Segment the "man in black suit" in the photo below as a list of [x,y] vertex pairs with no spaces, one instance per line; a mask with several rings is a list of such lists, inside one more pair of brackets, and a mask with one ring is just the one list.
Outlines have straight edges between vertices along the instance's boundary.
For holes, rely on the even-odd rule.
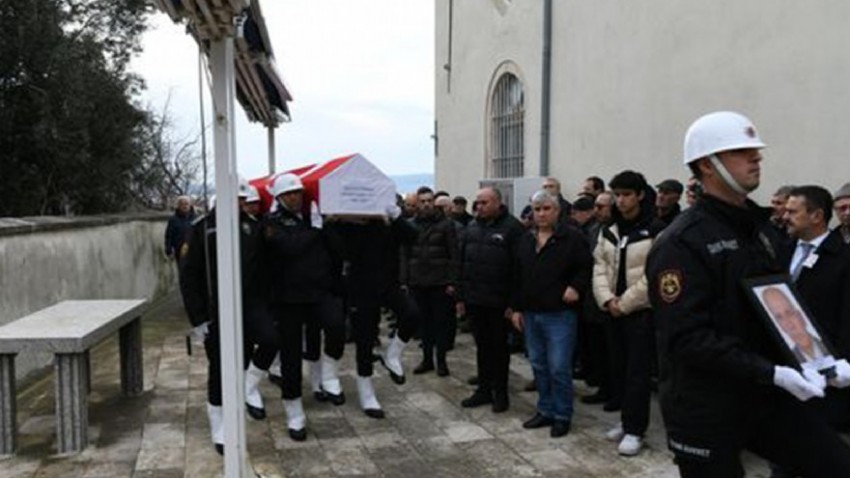
[[[788,269],[801,296],[829,342],[833,344],[836,359],[846,359],[850,354],[850,249],[844,246],[842,237],[837,229],[830,232],[828,225],[832,216],[833,200],[829,192],[820,186],[802,186],[791,189],[784,208],[783,219],[792,242],[790,244]],[[839,430],[846,430],[850,421],[850,390],[827,387],[825,399],[809,401],[806,405],[812,408],[833,427]],[[771,478],[787,478],[794,475],[771,463]],[[846,372],[845,361],[841,360],[836,367],[841,375]],[[844,385],[845,376],[832,380],[832,385]]]
[[[828,225],[832,217],[833,203],[832,197],[826,189],[818,186],[802,186],[792,189],[786,204],[785,219],[789,235],[794,239],[789,268],[798,290],[816,322],[820,325],[827,340],[833,345],[836,359],[850,358],[850,250],[843,243],[840,233],[836,230],[830,231]],[[824,400],[811,402],[821,410],[832,425],[845,430],[850,423],[850,391],[830,387]]]

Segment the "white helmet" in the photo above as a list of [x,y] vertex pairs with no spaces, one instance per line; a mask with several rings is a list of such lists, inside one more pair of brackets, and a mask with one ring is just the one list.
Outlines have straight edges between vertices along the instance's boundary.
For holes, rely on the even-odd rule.
[[247,195],[243,197],[245,197],[245,202],[249,203],[256,202],[260,201],[260,196],[258,191],[256,187],[249,185],[247,187]]
[[684,145],[684,164],[687,165],[701,158],[708,157],[720,152],[738,149],[753,148],[760,149],[767,146],[761,141],[752,122],[746,117],[738,113],[726,111],[707,114],[697,119],[689,128],[685,136]]
[[299,190],[304,190],[303,185],[299,177],[292,173],[283,173],[276,177],[270,189],[271,194],[276,198],[280,195],[289,192]]
[[250,190],[251,186],[249,184],[244,178],[240,176],[238,180],[238,185],[237,198],[248,198],[250,194]]

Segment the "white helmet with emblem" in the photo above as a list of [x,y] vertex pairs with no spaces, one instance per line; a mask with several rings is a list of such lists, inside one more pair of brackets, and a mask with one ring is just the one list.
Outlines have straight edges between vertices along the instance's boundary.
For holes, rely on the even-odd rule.
[[256,187],[248,185],[247,194],[245,197],[245,202],[249,203],[256,202],[260,201],[260,196],[258,191]]
[[684,147],[684,164],[688,166],[699,159],[708,158],[725,183],[738,194],[746,195],[749,191],[736,181],[716,155],[723,152],[741,149],[761,149],[767,146],[760,138],[751,120],[742,114],[729,111],[721,111],[704,115],[696,120],[689,128],[685,136]]
[[304,189],[303,185],[299,177],[293,173],[283,173],[276,177],[270,189],[272,196],[276,198],[280,195],[285,193]]
[[250,189],[251,187],[246,179],[240,176],[239,175],[238,181],[238,185],[237,198],[243,199],[249,197],[250,193]]
[[766,147],[759,137],[757,132],[751,120],[742,114],[728,111],[722,111],[707,114],[697,119],[689,128],[685,136],[684,147],[684,164],[687,165],[699,159],[712,156],[717,153],[731,150],[752,148],[759,149]]

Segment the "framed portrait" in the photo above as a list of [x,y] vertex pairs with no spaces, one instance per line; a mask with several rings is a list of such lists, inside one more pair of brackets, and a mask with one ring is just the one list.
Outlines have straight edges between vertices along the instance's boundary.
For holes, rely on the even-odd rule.
[[775,339],[786,353],[788,359],[801,370],[805,368],[816,370],[828,376],[834,373],[835,359],[831,345],[801,299],[792,282],[790,276],[782,274],[743,280],[744,284],[751,300],[771,331]]

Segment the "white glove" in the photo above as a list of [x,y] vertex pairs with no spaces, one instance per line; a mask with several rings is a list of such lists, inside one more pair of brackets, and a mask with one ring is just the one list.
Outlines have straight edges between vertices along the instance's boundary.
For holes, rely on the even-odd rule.
[[401,214],[401,208],[396,204],[392,203],[386,206],[386,214],[390,220],[394,220],[398,218]]
[[804,370],[803,374],[792,368],[784,366],[774,366],[773,384],[787,391],[800,401],[806,401],[814,397],[824,397],[824,391],[825,381],[822,376],[819,380],[813,375],[819,375],[816,371],[810,370]]
[[829,379],[829,385],[830,385],[836,388],[845,388],[850,386],[850,364],[844,359],[840,359],[835,362],[834,369],[835,376]]
[[817,370],[813,368],[808,368],[804,367],[802,374],[805,379],[814,385],[822,390],[825,390],[827,383],[825,376]]
[[322,229],[323,225],[323,220],[321,215],[319,211],[317,203],[315,201],[311,203],[311,217],[310,215],[311,225],[313,228]]
[[196,341],[204,341],[205,337],[209,334],[209,322],[205,322],[200,325],[192,328],[189,335]]

